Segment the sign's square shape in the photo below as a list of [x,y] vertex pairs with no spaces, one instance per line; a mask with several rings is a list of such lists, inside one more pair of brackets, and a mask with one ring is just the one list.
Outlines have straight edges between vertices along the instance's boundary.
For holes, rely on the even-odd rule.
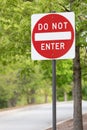
[[67,12],[63,13],[56,13],[40,14],[36,14],[32,15],[31,20],[31,56],[33,60],[45,60],[62,59],[71,59],[75,57],[75,16],[73,12]]

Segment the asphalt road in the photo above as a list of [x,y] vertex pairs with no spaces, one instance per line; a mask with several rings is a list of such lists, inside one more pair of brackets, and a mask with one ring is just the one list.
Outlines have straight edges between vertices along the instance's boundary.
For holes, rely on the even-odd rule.
[[[52,104],[44,104],[42,105],[29,106],[19,109],[6,111],[4,112],[0,112],[0,130],[44,130],[48,127],[52,125]],[[73,103],[71,102],[67,102],[69,103],[57,103],[57,122],[64,121],[62,120],[68,119],[73,117]],[[83,101],[83,113],[86,113],[87,111],[87,102]]]

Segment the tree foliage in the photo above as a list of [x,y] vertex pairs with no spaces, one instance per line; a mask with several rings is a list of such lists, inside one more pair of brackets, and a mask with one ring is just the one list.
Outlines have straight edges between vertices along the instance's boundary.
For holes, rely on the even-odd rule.
[[[76,18],[76,35],[78,40],[76,40],[76,45],[78,45],[81,47],[86,47],[87,45],[86,41],[87,33],[86,29],[87,23],[87,5],[86,0],[82,1],[82,0],[78,1],[78,0],[73,1],[71,0],[71,4],[69,0],[37,0],[0,0],[0,99],[1,105],[0,107],[7,106],[14,106],[19,102],[21,102],[22,96],[27,103],[30,103],[36,99],[36,100],[40,100],[40,98],[41,94],[44,98],[44,101],[46,101],[50,95],[51,98],[51,88],[52,74],[52,70],[51,61],[32,61],[31,58],[31,15],[37,13],[49,13],[52,11],[61,12],[70,11],[72,5],[72,9],[75,13]],[[64,92],[71,94],[72,92],[72,73],[73,75],[72,66],[72,60],[58,60],[57,63],[56,71],[57,77],[57,96],[59,100],[64,94]],[[81,64],[84,71],[85,72],[86,71],[86,67],[84,67],[84,61],[83,56],[81,56],[82,60],[82,64]],[[81,51],[81,55],[84,55],[84,51],[85,50]],[[59,94],[62,93],[61,95]]]

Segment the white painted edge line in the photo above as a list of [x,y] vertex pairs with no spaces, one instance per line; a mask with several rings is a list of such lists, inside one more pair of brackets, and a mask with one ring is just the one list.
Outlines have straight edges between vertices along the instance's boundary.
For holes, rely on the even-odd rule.
[[65,32],[51,32],[39,33],[35,33],[35,41],[39,41],[52,40],[70,40],[71,38],[71,32],[69,31]]

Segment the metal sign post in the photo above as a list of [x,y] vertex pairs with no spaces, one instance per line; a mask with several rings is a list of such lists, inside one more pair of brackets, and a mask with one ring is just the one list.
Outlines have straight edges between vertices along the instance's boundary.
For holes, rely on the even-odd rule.
[[53,119],[52,117],[53,121],[53,130],[56,130],[56,60],[52,60],[52,100],[53,98],[52,105],[52,113]]

